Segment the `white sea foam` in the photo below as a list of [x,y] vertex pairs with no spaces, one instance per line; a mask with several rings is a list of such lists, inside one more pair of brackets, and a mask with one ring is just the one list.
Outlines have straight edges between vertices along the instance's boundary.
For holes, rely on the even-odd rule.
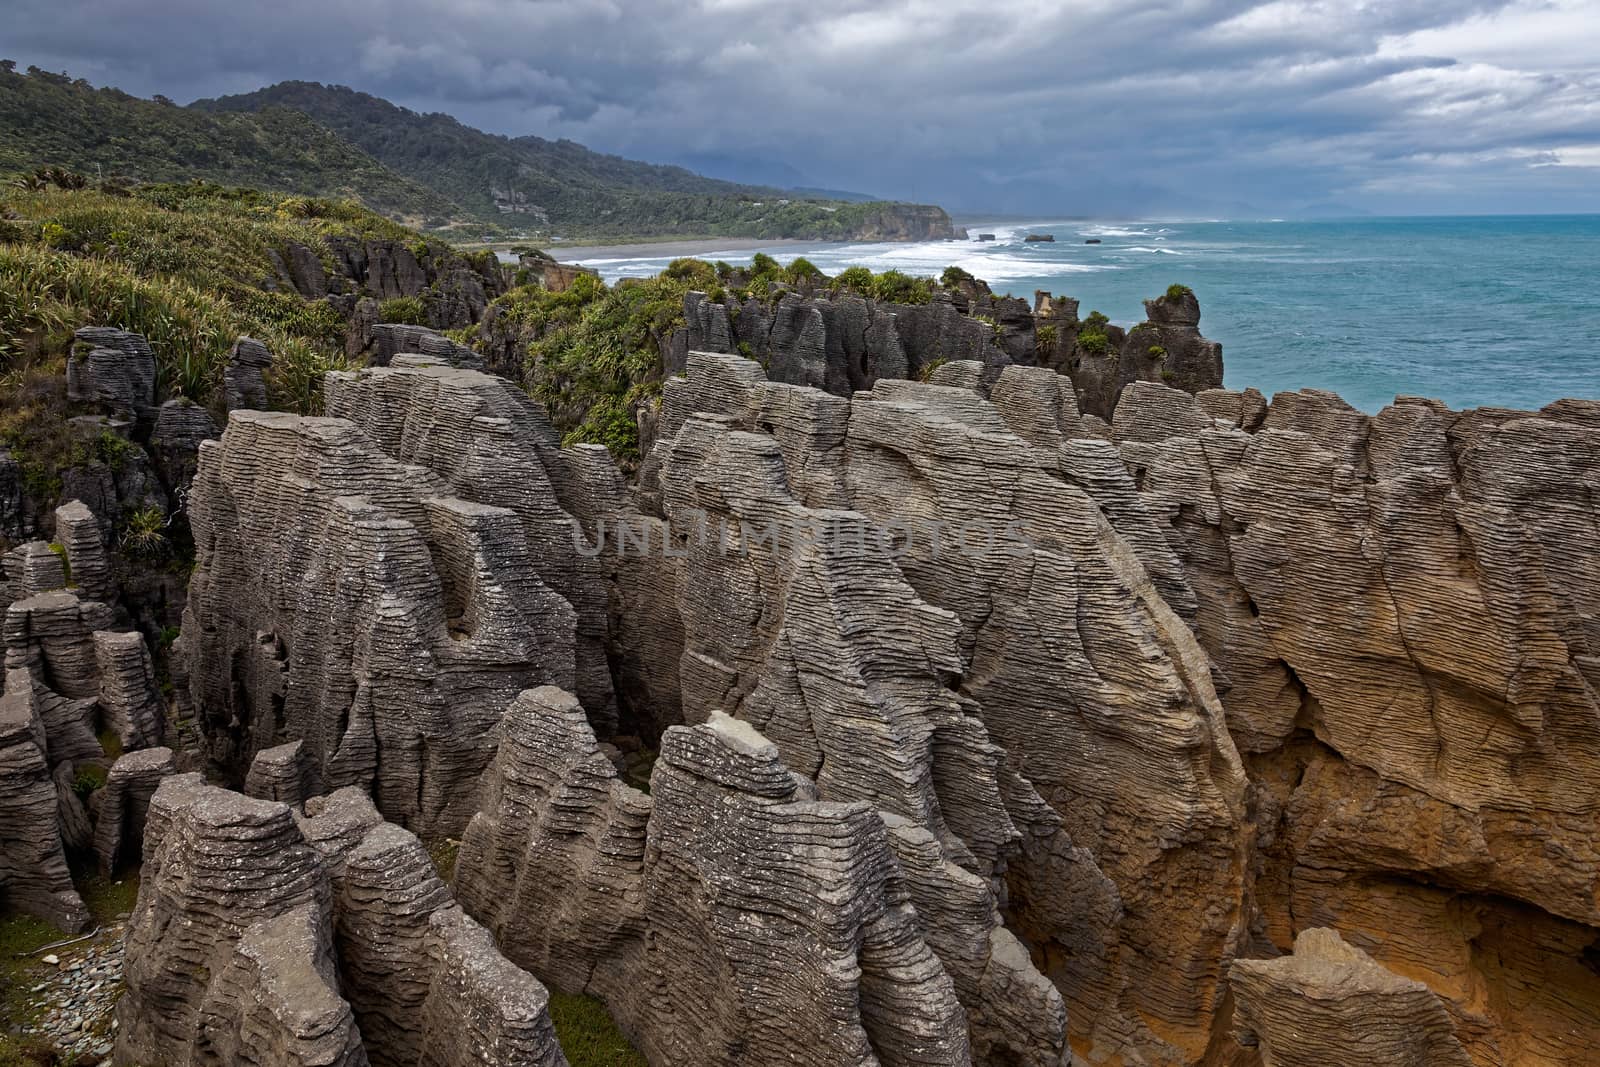
[[1078,229],[1079,236],[1090,237],[1156,237],[1160,235],[1177,233],[1178,231],[1167,227],[1145,228],[1132,228],[1114,225],[1092,225]]
[[[995,285],[1019,279],[1123,269],[1113,263],[1066,262],[1059,259],[1060,246],[1024,244],[1021,240],[999,241],[1000,229],[995,242],[953,241],[827,245],[811,247],[798,246],[774,254],[781,263],[803,256],[827,274],[836,274],[850,266],[864,266],[876,272],[896,270],[916,276],[938,276],[947,266],[957,266]],[[665,268],[674,256],[651,257],[598,257],[579,260],[582,265],[597,268],[608,282],[624,277],[651,277]],[[739,265],[749,264],[755,254],[751,249],[703,252],[696,258]]]

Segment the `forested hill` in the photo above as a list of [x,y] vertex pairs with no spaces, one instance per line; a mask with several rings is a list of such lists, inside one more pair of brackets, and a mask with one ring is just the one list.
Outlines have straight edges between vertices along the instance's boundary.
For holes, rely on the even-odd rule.
[[362,92],[308,82],[286,82],[256,92],[179,106],[160,97],[150,100],[31,67],[25,75],[0,60],[0,174],[55,165],[94,176],[139,182],[206,181],[308,195],[354,198],[404,224],[462,238],[527,237],[745,236],[813,240],[917,240],[953,236],[948,216],[936,206],[852,202],[710,179],[679,167],[654,165],[598,153],[572,142],[487,134],[441,114],[419,114]]
[[264,113],[274,108],[289,108],[310,116],[397,172],[425,184],[452,199],[474,217],[533,232],[623,234],[693,234],[824,239],[918,239],[951,236],[948,219],[940,209],[914,205],[859,204],[712,179],[680,167],[649,164],[595,152],[572,141],[488,134],[441,113],[421,114],[350,88],[291,80],[247,94],[194,102],[192,108],[217,113]]
[[305,113],[396,170],[420,179],[476,213],[491,213],[519,203],[562,216],[594,211],[595,202],[622,192],[669,193],[773,199],[785,195],[778,190],[706,178],[680,167],[653,165],[595,152],[571,141],[551,141],[536,137],[511,138],[479,131],[443,113],[421,114],[350,88],[300,81],[286,81],[251,93],[195,102],[191,107],[216,113],[261,112],[278,106]]
[[228,185],[246,185],[273,191],[359,198],[374,210],[412,224],[444,225],[461,211],[449,197],[399,175],[322,124],[297,111],[275,107],[252,114],[214,114],[177,106],[163,99],[145,100],[112,88],[96,88],[83,80],[36,70],[23,74],[0,62],[0,172],[29,171],[42,166],[64,167],[94,177],[124,177],[146,182],[174,182],[198,178]]

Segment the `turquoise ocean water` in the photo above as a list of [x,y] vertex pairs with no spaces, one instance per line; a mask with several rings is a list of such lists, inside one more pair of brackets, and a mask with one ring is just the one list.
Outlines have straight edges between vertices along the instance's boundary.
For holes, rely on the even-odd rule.
[[[907,244],[797,245],[767,250],[783,262],[803,254],[830,275],[851,264],[935,275],[953,263],[988,281],[996,291],[1030,299],[1037,288],[1081,299],[1081,315],[1097,308],[1124,326],[1144,319],[1141,301],[1177,281],[1193,287],[1202,303],[1202,333],[1223,344],[1227,386],[1273,392],[1304,387],[1330,388],[1364,411],[1375,412],[1400,393],[1438,397],[1453,407],[1494,406],[1537,407],[1563,396],[1600,398],[1600,216],[1402,218],[1304,222],[1009,222],[973,226],[970,232],[994,232],[998,240]],[[661,258],[583,260],[611,278],[656,274],[669,261]],[[702,252],[703,258],[747,263],[753,252]],[[1053,233],[1055,243],[1024,244],[1027,233]]]

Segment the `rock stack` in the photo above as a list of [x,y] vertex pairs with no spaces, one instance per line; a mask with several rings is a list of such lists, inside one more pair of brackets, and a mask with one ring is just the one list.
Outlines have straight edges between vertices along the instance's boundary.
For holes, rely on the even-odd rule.
[[1108,421],[1125,386],[1138,381],[1161,382],[1196,393],[1222,384],[1221,346],[1199,335],[1200,305],[1191,292],[1177,287],[1168,295],[1145,302],[1147,321],[1127,331],[1109,324],[1090,328],[1077,318],[1078,301],[1038,292],[1032,309],[1024,300],[994,295],[982,281],[966,280],[953,290],[937,289],[926,304],[908,305],[871,300],[846,292],[804,294],[786,291],[771,303],[752,297],[741,302],[727,294],[718,302],[695,290],[684,296],[685,327],[664,347],[663,360],[667,373],[683,373],[689,351],[740,353],[760,363],[772,382],[814,387],[845,398],[884,379],[926,378],[947,363],[976,361],[985,394],[1006,367],[1044,365],[1071,379],[1086,414]]
[[1230,981],[1236,1001],[1235,1032],[1240,1046],[1259,1049],[1263,1067],[1314,1067],[1344,1060],[1358,1047],[1364,1062],[1410,1067],[1470,1067],[1472,1062],[1456,1039],[1450,1018],[1439,998],[1422,983],[1396,975],[1346,943],[1332,929],[1311,928],[1296,936],[1293,954],[1271,960],[1238,960],[1230,969]]
[[748,725],[720,715],[699,726],[668,729],[648,797],[621,784],[597,747],[582,710],[570,695],[549,688],[523,694],[507,714],[501,751],[489,775],[485,809],[469,828],[458,863],[458,882],[468,911],[483,918],[510,958],[559,975],[559,983],[600,995],[625,1030],[656,1064],[822,1063],[959,1064],[971,1062],[963,1015],[951,981],[920,934],[883,827],[869,805],[820,802],[812,783],[782,766],[776,749]]
[[[191,773],[167,779],[151,799],[140,896],[129,924],[125,995],[118,1005],[117,1062],[186,1065],[248,1063],[355,1066],[369,1064],[436,1065],[565,1064],[549,1024],[543,987],[500,957],[487,937],[455,908],[415,837],[391,824],[370,821],[359,838],[347,832],[346,803],[300,821],[287,806],[217,789]],[[462,1041],[462,1018],[492,1041]],[[310,829],[325,817],[335,821],[332,834]]]
[[[427,833],[458,833],[472,813],[472,784],[494,751],[490,731],[515,693],[533,684],[575,684],[574,609],[545,583],[517,511],[461,499],[442,478],[419,465],[392,458],[350,421],[239,411],[221,442],[203,447],[191,512],[198,562],[185,615],[184,640],[193,704],[210,763],[234,780],[242,780],[258,752],[295,740],[303,740],[317,793],[356,783],[372,790],[386,816]],[[453,423],[442,404],[433,436],[397,420],[387,431],[392,445],[416,443],[452,463],[462,456],[451,450],[484,419]],[[517,457],[498,447],[478,453],[480,463],[514,462]],[[527,491],[512,479],[495,479],[505,493]],[[291,471],[298,491],[285,493],[284,472]],[[570,526],[554,522],[569,547]],[[342,395],[330,387],[330,408]]]
[[227,411],[242,409],[267,409],[268,401],[264,372],[272,366],[274,356],[264,343],[249,337],[240,337],[231,349],[224,371],[223,391],[224,405]]
[[58,819],[58,795],[47,758],[49,747],[45,726],[38,714],[29,676],[25,671],[9,671],[4,695],[0,697],[0,892],[7,904],[75,933],[88,923],[88,912],[71,881]]
[[[300,740],[313,768],[308,803],[302,830],[349,896],[367,875],[365,790],[385,816],[428,837],[464,831],[456,892],[512,962],[557,988],[599,996],[654,1063],[1066,1063],[1070,1056],[1143,1065],[1364,1060],[1355,1015],[1371,1016],[1371,1033],[1423,1032],[1425,1044],[1394,1053],[1454,1062],[1581,1062],[1600,1056],[1600,981],[1589,964],[1596,935],[1600,546],[1583,501],[1600,495],[1600,407],[1572,401],[1538,412],[1457,412],[1409,398],[1371,418],[1320,392],[1261,396],[1204,387],[1215,352],[1197,333],[1198,306],[1174,294],[1116,346],[1155,330],[1178,388],[1138,375],[1091,394],[1067,376],[980,350],[915,382],[835,364],[825,312],[790,302],[783,382],[742,356],[689,351],[665,387],[655,441],[630,492],[598,448],[560,449],[541,411],[501,381],[420,355],[328,380],[328,419],[244,413],[201,456],[194,506],[200,556],[182,645],[212,763],[238,777],[275,746]],[[370,866],[413,872],[402,895],[437,896],[410,846],[376,837]],[[623,749],[660,739],[648,795],[622,783]],[[417,915],[396,907],[385,943],[447,951]],[[388,1032],[373,1003],[345,991],[362,1034]],[[1306,930],[1333,928],[1368,959],[1349,960]],[[427,995],[412,984],[383,994],[428,1016]],[[350,950],[376,984],[394,960]],[[66,638],[54,672],[74,676]]]

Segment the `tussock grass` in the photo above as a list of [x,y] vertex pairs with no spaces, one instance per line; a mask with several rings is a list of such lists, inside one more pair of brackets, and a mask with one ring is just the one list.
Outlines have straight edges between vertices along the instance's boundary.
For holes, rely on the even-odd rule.
[[331,235],[401,239],[429,247],[419,236],[354,204],[197,184],[144,187],[131,194],[116,190],[7,187],[0,191],[0,375],[0,387],[13,384],[30,364],[62,358],[70,349],[72,331],[85,324],[112,326],[145,334],[157,356],[159,392],[206,402],[218,386],[229,346],[241,334],[266,342],[277,357],[270,384],[276,406],[307,412],[319,408],[321,373],[343,366],[344,318],[326,301],[308,301],[281,286],[275,266],[292,244],[304,245],[333,266],[322,240]]

